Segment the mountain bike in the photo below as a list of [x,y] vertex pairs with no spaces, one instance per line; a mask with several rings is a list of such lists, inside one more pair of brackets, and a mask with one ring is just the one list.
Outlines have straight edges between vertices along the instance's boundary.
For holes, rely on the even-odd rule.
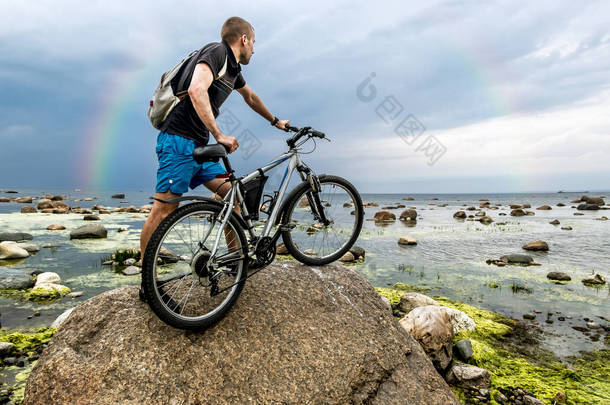
[[[142,286],[144,295],[151,308],[160,319],[174,327],[187,330],[203,330],[217,323],[235,303],[244,286],[246,279],[273,262],[276,257],[277,241],[281,238],[288,253],[301,263],[317,266],[328,264],[342,257],[355,243],[362,229],[364,211],[360,195],[350,182],[338,176],[321,174],[317,175],[301,159],[305,143],[318,140],[328,140],[324,134],[309,127],[298,128],[289,126],[286,130],[294,133],[286,142],[289,150],[266,165],[242,177],[236,177],[230,163],[225,145],[217,144],[194,148],[193,157],[198,163],[221,160],[227,172],[226,182],[231,183],[231,189],[222,200],[200,196],[184,196],[161,202],[174,204],[186,201],[191,201],[179,207],[162,221],[152,235],[143,257]],[[264,184],[269,177],[265,174],[285,162],[287,166],[278,188],[271,194],[263,195]],[[286,194],[291,177],[296,170],[302,182]],[[260,213],[268,216],[259,220]],[[241,214],[234,212],[237,205]]]

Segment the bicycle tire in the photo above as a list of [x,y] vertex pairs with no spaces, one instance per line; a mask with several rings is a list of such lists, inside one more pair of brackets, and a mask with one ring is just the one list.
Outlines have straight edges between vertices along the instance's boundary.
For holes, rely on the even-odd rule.
[[[323,265],[328,264],[342,257],[354,244],[359,236],[363,224],[364,210],[361,198],[356,188],[347,180],[338,176],[328,175],[320,175],[319,180],[322,189],[325,185],[334,184],[341,187],[350,197],[353,205],[354,217],[354,222],[349,237],[336,251],[325,254],[321,257],[311,254],[307,254],[299,247],[297,241],[293,239],[294,230],[282,231],[282,237],[283,241],[289,253],[297,260],[302,263],[309,265]],[[296,187],[286,199],[287,203],[283,210],[282,225],[294,223],[295,209],[297,205],[306,194],[312,192],[312,187],[310,183],[306,181]],[[303,227],[303,225],[296,223],[296,227]],[[325,232],[325,227],[320,229]]]
[[[190,260],[181,264],[182,270],[187,270],[182,277],[176,279],[168,278],[169,281],[157,280],[163,273],[157,271],[161,266],[158,262],[161,257],[160,252],[164,246],[164,240],[170,242],[170,234],[174,230],[178,233],[179,224],[189,218],[189,232],[191,225],[191,218],[199,218],[212,215],[217,219],[222,209],[220,206],[204,202],[195,202],[180,207],[167,216],[159,225],[153,233],[147,246],[143,260],[142,275],[142,285],[146,299],[151,309],[162,321],[171,326],[182,330],[200,331],[210,327],[222,319],[235,303],[243,288],[247,277],[248,264],[247,243],[244,231],[233,213],[229,219],[230,230],[234,232],[239,243],[238,251],[243,252],[243,258],[236,261],[235,269],[230,269],[227,265],[225,270],[231,279],[235,272],[235,279],[230,282],[227,296],[223,298],[219,305],[203,303],[196,299],[195,294],[207,299],[207,293],[202,284],[202,276],[193,272],[189,274],[189,268],[193,269],[193,262],[197,262],[197,253],[202,255],[203,249],[194,252]],[[175,287],[179,279],[181,284],[186,278],[190,278],[191,285],[184,300],[182,311],[177,313],[182,300],[177,303],[173,296],[165,297],[169,289],[180,290],[180,286]],[[196,305],[207,305],[212,309],[203,315],[195,316],[184,316],[182,312],[188,304],[192,308],[197,308]],[[210,222],[212,230],[219,225],[220,221]],[[194,303],[186,303],[192,290]],[[210,293],[209,300],[213,302],[214,296]],[[227,247],[234,241],[227,242]],[[225,232],[219,228],[217,232]],[[187,287],[188,279],[183,289]],[[197,247],[202,245],[194,243]]]

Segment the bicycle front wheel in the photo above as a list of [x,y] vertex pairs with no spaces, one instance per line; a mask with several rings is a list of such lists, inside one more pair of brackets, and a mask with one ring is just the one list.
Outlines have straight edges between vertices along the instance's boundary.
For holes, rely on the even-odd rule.
[[353,245],[359,236],[363,222],[364,211],[360,195],[354,186],[347,180],[337,176],[323,175],[319,177],[320,191],[315,192],[309,182],[304,182],[295,188],[287,200],[287,206],[284,212],[282,223],[291,225],[292,228],[282,233],[282,238],[289,253],[300,262],[310,265],[322,265],[330,263],[342,257]]
[[[202,330],[218,322],[235,303],[244,285],[247,273],[247,242],[243,231],[233,214],[223,229],[221,229],[221,206],[206,202],[196,202],[178,208],[163,220],[152,235],[143,259],[142,284],[147,302],[158,317],[166,323],[176,328],[188,330]],[[218,241],[216,253],[212,255],[214,245]]]

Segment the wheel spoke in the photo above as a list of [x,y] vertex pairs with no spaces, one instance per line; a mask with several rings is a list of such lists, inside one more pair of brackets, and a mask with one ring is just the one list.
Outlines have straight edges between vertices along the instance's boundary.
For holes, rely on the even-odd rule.
[[[143,284],[147,292],[147,297],[154,297],[149,302],[151,307],[162,320],[173,326],[186,329],[199,329],[217,321],[232,305],[243,287],[247,257],[243,254],[245,238],[243,231],[234,220],[227,223],[222,230],[217,219],[220,211],[216,206],[206,203],[196,202],[179,208],[168,216],[154,232],[149,243],[152,247],[147,253],[154,251],[154,257],[145,257],[143,261]],[[210,253],[217,237],[219,241],[216,257],[211,259]],[[170,260],[175,256],[180,256],[180,260]],[[169,258],[169,260],[162,259],[158,264],[158,258]]]
[[[298,252],[298,256],[302,256],[304,262],[319,263],[326,263],[335,260],[353,244],[359,233],[362,225],[362,219],[360,213],[361,205],[360,198],[356,190],[344,180],[328,175],[325,179],[320,178],[321,188],[317,197],[320,203],[319,211],[316,207],[302,208],[297,208],[297,202],[311,193],[311,189],[304,188],[300,194],[296,196],[294,203],[290,205],[288,216],[289,221],[296,220],[298,225],[289,232],[290,237],[287,242],[293,244],[292,249]],[[323,212],[325,219],[330,223],[326,225],[315,219],[313,214],[314,210]],[[356,215],[347,215],[351,209],[357,210]],[[343,207],[343,203],[350,203],[349,207]],[[313,250],[316,254],[310,254],[309,249]],[[307,232],[311,227],[315,228]]]

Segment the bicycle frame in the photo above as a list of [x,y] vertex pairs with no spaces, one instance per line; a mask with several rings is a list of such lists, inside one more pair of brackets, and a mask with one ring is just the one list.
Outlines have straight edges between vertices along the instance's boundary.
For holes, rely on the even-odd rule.
[[[245,184],[256,179],[265,173],[273,169],[288,160],[288,165],[281,182],[278,191],[277,199],[261,234],[261,238],[269,236],[279,214],[285,193],[295,168],[303,181],[307,178],[304,173],[307,169],[300,159],[298,149],[294,148],[279,156],[273,161],[262,167],[240,178],[231,178],[231,191],[225,195],[223,199],[225,206],[221,212],[220,217],[222,218],[221,222],[220,229],[224,229],[230,217],[233,205],[230,201],[237,201],[242,211],[242,217],[246,218],[247,230],[250,239],[254,239],[256,236],[252,222],[244,202],[244,197],[241,192],[240,187],[235,187],[239,182]],[[212,258],[215,255],[222,236],[220,231],[216,238],[211,254]],[[228,165],[228,160],[224,160],[225,166],[230,173]]]

